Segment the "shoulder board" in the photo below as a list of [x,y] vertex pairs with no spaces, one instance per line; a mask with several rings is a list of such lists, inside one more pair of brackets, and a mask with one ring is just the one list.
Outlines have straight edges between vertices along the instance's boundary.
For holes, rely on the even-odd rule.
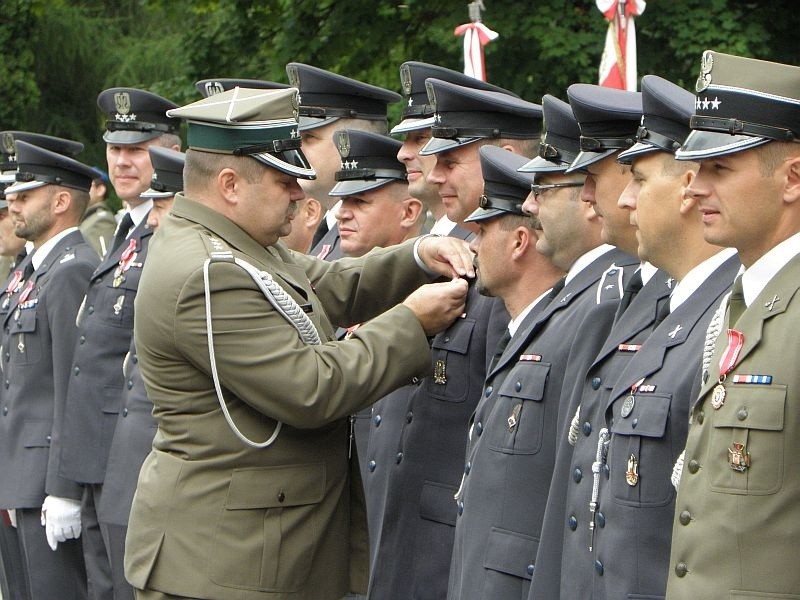
[[208,256],[215,259],[233,259],[233,253],[230,247],[222,240],[209,232],[205,232],[200,236],[205,246]]

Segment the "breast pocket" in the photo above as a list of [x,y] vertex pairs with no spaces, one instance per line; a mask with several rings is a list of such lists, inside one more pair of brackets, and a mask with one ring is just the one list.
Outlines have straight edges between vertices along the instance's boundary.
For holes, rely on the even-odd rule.
[[513,454],[535,454],[541,449],[545,414],[545,407],[543,401],[546,384],[551,364],[536,362],[519,362],[510,372],[500,387],[488,426],[490,438],[490,448],[496,451]]
[[448,329],[435,337],[431,345],[433,362],[433,374],[426,379],[427,392],[434,398],[451,402],[463,402],[467,395],[470,365],[468,352],[475,325],[474,319],[458,319]]
[[19,313],[19,318],[12,318],[9,338],[6,342],[11,362],[19,364],[33,364],[38,362],[42,356],[40,335],[37,331],[37,318],[35,309],[21,309]]
[[609,471],[609,481],[613,498],[621,504],[633,506],[663,506],[671,501],[674,494],[670,479],[674,458],[674,452],[670,437],[666,435],[670,413],[671,394],[635,394],[633,409],[623,418],[620,413],[623,405],[630,406],[628,395],[616,400],[612,408],[613,420],[610,430],[612,435],[607,460]]
[[[216,527],[210,557],[211,579],[220,585],[274,592],[296,592],[304,585],[308,566],[313,562],[317,541],[320,535],[318,504],[323,500],[325,487],[325,465],[321,463],[234,470],[227,498]],[[228,551],[233,544],[241,551],[234,553]]]
[[84,317],[86,312],[92,313],[103,322],[115,326],[125,328],[132,328],[134,317],[134,303],[138,281],[138,276],[135,283],[128,280],[116,287],[112,283],[104,284],[94,303],[85,308]]
[[742,494],[765,495],[776,493],[782,486],[784,470],[785,452],[784,420],[785,416],[786,385],[740,385],[732,384],[727,386],[724,405],[718,410],[706,410],[706,416],[710,411],[713,425],[707,468],[711,487],[714,491]]

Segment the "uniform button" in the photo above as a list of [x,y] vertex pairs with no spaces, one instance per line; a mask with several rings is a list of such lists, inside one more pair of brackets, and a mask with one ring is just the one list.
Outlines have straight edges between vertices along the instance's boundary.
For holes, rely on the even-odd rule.
[[84,335],[81,335],[79,339],[79,342],[82,346],[85,343],[86,339]]
[[515,391],[520,392],[522,388],[522,385],[520,381],[517,381],[515,384]]
[[599,377],[593,377],[591,381],[591,386],[593,390],[598,390],[602,382],[601,378]]
[[407,423],[411,423],[413,419],[413,413],[414,412],[410,411],[406,414],[406,421]]
[[285,500],[285,494],[283,491],[279,491],[277,495],[277,500],[281,503],[283,503]]
[[5,380],[4,385],[6,389],[8,389],[10,384],[9,380]]
[[698,414],[697,419],[699,424],[703,424],[704,418],[704,411],[700,411]]
[[127,417],[128,413],[128,409],[126,406],[124,409],[123,407],[122,415],[123,417]]
[[688,468],[689,472],[693,474],[697,472],[698,471],[700,466],[698,461],[694,459],[691,459],[688,464]]
[[403,453],[402,452],[398,452],[396,456],[396,463],[398,464],[402,461],[403,457]]
[[368,468],[370,472],[374,472],[376,468],[376,463],[374,460],[370,460],[368,464]]
[[590,436],[591,434],[592,429],[591,424],[587,421],[588,422],[584,422],[582,426],[582,430],[585,436]]
[[447,343],[449,343],[450,339],[450,337],[448,336],[444,338],[444,342]]
[[132,389],[133,385],[133,381],[132,380],[128,380],[127,385],[127,387],[129,390]]
[[609,478],[610,472],[609,466],[607,464],[603,464],[602,466],[602,470],[607,480]]
[[533,575],[534,571],[534,566],[533,564],[529,564],[526,569],[528,575],[531,576]]
[[381,421],[382,419],[380,414],[373,416],[373,421],[376,427],[378,427],[381,423]]
[[684,526],[689,524],[691,520],[691,513],[687,510],[685,510],[680,513],[679,518],[679,522]]
[[8,414],[8,408],[9,407],[5,406],[3,408],[3,414],[4,416]]
[[596,515],[596,520],[599,527],[602,528],[605,526],[606,522],[604,514],[600,512],[599,511]]
[[5,360],[7,363],[10,359],[10,353],[5,353]]
[[139,363],[138,362],[138,355],[134,354],[132,358],[132,362],[135,364]]
[[480,421],[476,423],[475,428],[476,433],[479,437],[481,435],[483,430],[483,426],[481,422]]
[[463,513],[464,507],[464,505],[463,501],[459,501],[457,505],[458,516],[459,515],[460,517]]
[[631,423],[631,427],[635,429],[637,427],[638,423],[638,418],[635,418]]
[[46,436],[46,441],[49,442],[51,441],[51,436],[49,435]]
[[93,306],[89,306],[87,310],[88,314],[93,314],[94,310],[94,308]]
[[420,380],[418,376],[417,378],[416,376],[412,378],[412,384],[418,384]]
[[492,394],[493,388],[491,385],[489,386],[487,386],[485,390],[485,397],[487,397],[487,398]]
[[737,416],[738,420],[743,421],[747,419],[748,413],[746,409],[741,409],[737,412]]
[[568,525],[570,529],[570,530],[574,531],[577,529],[577,525],[578,525],[576,517],[574,515],[569,517],[568,521]]
[[75,376],[77,376],[80,372],[80,370],[78,366],[76,366],[73,371]]
[[687,574],[688,570],[686,563],[682,562],[680,562],[676,565],[675,570],[675,572],[678,577],[683,577]]
[[468,461],[465,465],[464,471],[467,476],[470,472],[471,468],[471,462]]
[[582,478],[582,472],[580,468],[575,468],[573,472],[573,478],[576,483],[580,482]]
[[598,575],[602,576],[604,572],[604,568],[603,564],[600,560],[596,560],[594,565],[595,569],[598,574]]

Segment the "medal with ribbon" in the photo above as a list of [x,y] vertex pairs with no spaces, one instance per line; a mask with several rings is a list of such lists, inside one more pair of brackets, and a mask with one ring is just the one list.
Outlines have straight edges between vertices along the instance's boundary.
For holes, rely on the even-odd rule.
[[19,290],[23,282],[23,278],[24,274],[21,270],[14,271],[13,276],[7,287],[5,291],[5,297],[3,301],[2,307],[7,308],[10,302],[10,297]]
[[720,376],[719,374],[718,382],[713,391],[711,402],[712,407],[716,410],[720,409],[725,402],[726,390],[723,384],[736,363],[744,343],[744,334],[734,329],[727,329],[728,344],[719,362]]
[[627,418],[632,412],[634,408],[635,404],[635,395],[638,389],[641,385],[644,382],[645,378],[641,378],[635,383],[631,386],[629,395],[627,396],[622,405],[620,412],[620,416],[623,418]]
[[123,252],[120,256],[120,261],[114,273],[114,278],[112,282],[113,287],[119,287],[125,280],[124,273],[133,266],[141,266],[141,263],[133,263],[138,254],[137,249],[137,239],[130,239],[128,247]]

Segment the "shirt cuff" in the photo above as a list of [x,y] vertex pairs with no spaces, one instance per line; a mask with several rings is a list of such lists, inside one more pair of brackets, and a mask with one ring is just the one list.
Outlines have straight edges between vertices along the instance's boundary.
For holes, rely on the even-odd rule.
[[439,274],[429,268],[419,256],[418,248],[420,243],[425,239],[431,237],[444,237],[440,235],[428,233],[421,236],[416,239],[413,246],[413,253],[414,259],[419,268],[425,272],[430,278],[438,278]]

